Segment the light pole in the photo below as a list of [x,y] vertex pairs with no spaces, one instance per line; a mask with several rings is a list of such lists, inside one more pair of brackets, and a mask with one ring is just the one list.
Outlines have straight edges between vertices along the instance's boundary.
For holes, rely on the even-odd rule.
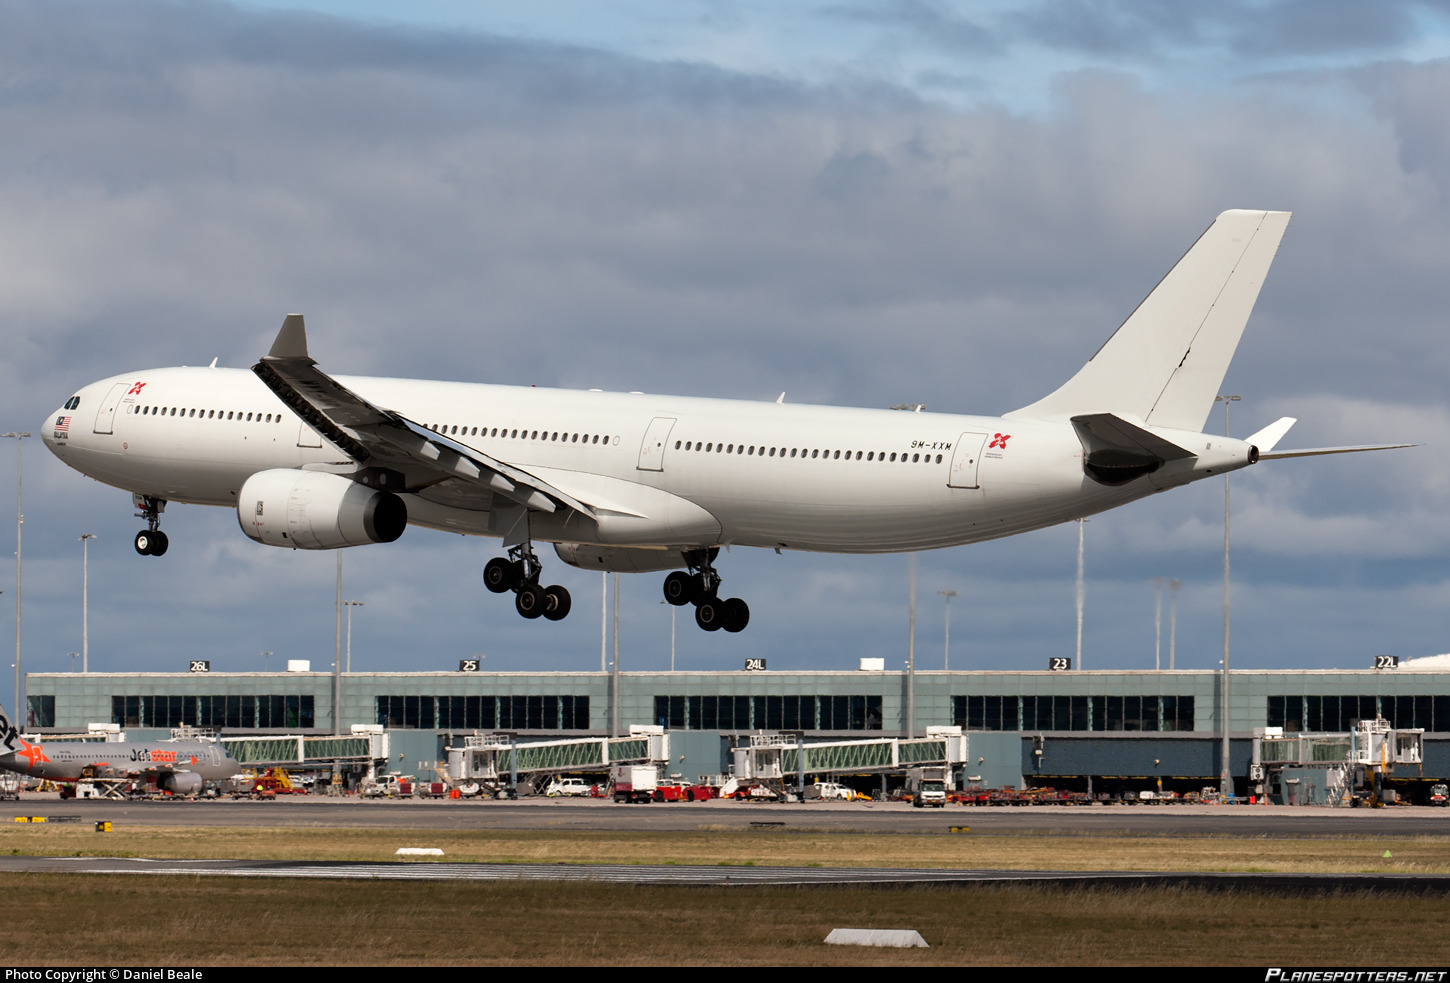
[[1176,666],[1175,658],[1176,652],[1176,612],[1178,592],[1183,584],[1179,579],[1170,579],[1168,583],[1170,592],[1170,629],[1169,668],[1170,672],[1175,670]]
[[1162,593],[1164,578],[1160,577],[1154,577],[1155,593],[1155,671],[1159,671],[1161,667],[1161,637]]
[[[1225,471],[1224,570],[1224,601],[1222,679],[1222,731],[1220,789],[1222,796],[1232,795],[1233,787],[1229,761],[1230,745],[1230,575],[1230,496],[1229,473]],[[1229,436],[1229,415],[1230,403],[1242,400],[1240,395],[1221,395],[1215,397],[1215,402],[1223,402],[1225,413],[1225,437]]]
[[333,698],[332,719],[334,735],[341,735],[340,702],[341,698],[342,646],[342,618],[343,612],[342,589],[342,553],[339,549],[336,554],[336,611],[335,655],[333,666]]
[[917,582],[918,555],[914,552],[909,555],[909,629],[907,663],[908,688],[907,729],[906,737],[909,739],[915,736],[916,704],[914,650],[915,636],[915,613]]
[[358,607],[365,606],[365,602],[350,600],[344,600],[343,603],[347,608],[346,645],[346,672],[351,673],[351,650],[352,618],[353,608]]
[[96,534],[86,533],[79,537],[83,545],[83,581],[82,604],[82,673],[88,673],[88,543],[90,539],[97,538]]
[[1085,517],[1078,520],[1079,528],[1077,559],[1076,588],[1075,594],[1076,600],[1076,639],[1074,668],[1079,670],[1083,669],[1082,660],[1082,633],[1084,616],[1085,596],[1084,565],[1084,528],[1089,519]]
[[[668,605],[670,609],[671,619],[670,662],[670,671],[674,673],[675,669],[676,639],[676,615],[677,607],[673,605]],[[662,599],[659,604],[666,605],[668,602]]]
[[264,659],[264,672],[269,671],[269,657],[275,653],[271,651],[262,651],[261,654]]
[[79,656],[80,653],[72,652],[68,652],[67,654],[71,660],[71,667],[70,672],[75,673],[75,661]]
[[944,671],[949,671],[950,635],[950,603],[952,598],[960,595],[955,590],[948,589],[937,592],[945,599],[945,606],[946,610],[945,619]]
[[15,661],[14,666],[16,707],[14,711],[19,719],[23,721],[28,720],[24,703],[24,692],[22,686],[21,634],[21,605],[22,591],[21,587],[22,557],[21,531],[23,522],[22,505],[22,455],[23,439],[32,435],[30,432],[17,432],[11,431],[0,436],[17,439],[17,521],[16,576]]

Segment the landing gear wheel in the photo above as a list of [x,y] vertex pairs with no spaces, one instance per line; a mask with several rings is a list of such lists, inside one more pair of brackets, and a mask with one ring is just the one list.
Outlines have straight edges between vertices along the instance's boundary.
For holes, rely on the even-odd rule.
[[137,533],[134,539],[134,546],[137,553],[141,555],[160,556],[166,552],[169,543],[165,534],[159,530],[144,530]]
[[750,616],[748,605],[742,600],[738,598],[731,598],[723,602],[726,614],[723,626],[726,631],[733,633],[741,632],[748,624]]
[[495,593],[502,593],[514,588],[517,583],[517,576],[516,565],[508,560],[501,557],[496,557],[488,562],[483,571],[483,582],[489,591]]
[[516,609],[519,614],[526,619],[535,619],[545,613],[546,602],[544,589],[535,584],[526,584],[519,587],[516,599]]
[[567,616],[571,608],[571,597],[567,589],[561,586],[555,585],[547,588],[543,591],[544,599],[544,605],[543,616],[549,621],[559,621]]
[[725,626],[725,603],[715,597],[707,597],[700,600],[696,608],[696,621],[698,626],[705,631],[716,631]]
[[683,571],[675,571],[668,575],[664,581],[663,590],[665,600],[672,605],[681,606],[691,603],[695,599],[697,592],[696,578]]

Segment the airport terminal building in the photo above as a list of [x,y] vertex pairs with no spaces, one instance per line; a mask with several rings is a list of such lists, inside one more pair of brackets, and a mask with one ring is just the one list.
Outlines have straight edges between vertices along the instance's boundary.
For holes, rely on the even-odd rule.
[[[1219,782],[1222,739],[1221,673],[1207,671],[841,672],[498,672],[445,672],[332,674],[304,671],[257,673],[40,673],[27,675],[27,724],[36,734],[82,733],[91,723],[114,723],[136,738],[162,737],[182,725],[220,730],[224,736],[347,733],[356,724],[380,725],[389,733],[393,771],[424,775],[469,734],[505,733],[520,741],[627,734],[630,725],[658,725],[670,732],[671,772],[688,777],[728,773],[734,748],[761,732],[794,734],[808,743],[920,736],[930,727],[961,727],[969,749],[955,780],[962,785],[1062,788],[1112,793],[1136,789],[1196,790]],[[1236,671],[1231,674],[1229,770],[1240,793],[1253,791],[1255,731],[1280,727],[1285,735],[1347,733],[1357,721],[1383,717],[1393,728],[1423,730],[1423,762],[1394,776],[1415,798],[1417,787],[1450,778],[1450,671],[1400,668],[1379,670]],[[857,784],[886,779],[860,774]]]

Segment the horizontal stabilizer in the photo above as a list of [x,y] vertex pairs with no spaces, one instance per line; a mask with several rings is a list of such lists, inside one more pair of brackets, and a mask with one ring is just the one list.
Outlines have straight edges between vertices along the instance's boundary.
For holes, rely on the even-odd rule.
[[1297,418],[1284,417],[1246,438],[1246,442],[1260,449],[1260,458],[1268,456],[1268,452],[1272,450],[1296,422]]
[[1384,450],[1414,447],[1420,445],[1414,444],[1392,444],[1388,445],[1363,445],[1305,449],[1271,452],[1261,452],[1260,460],[1282,459]]
[[1154,471],[1168,461],[1195,457],[1193,453],[1143,428],[1112,414],[1103,413],[1075,416],[1070,420],[1084,449],[1084,470],[1094,479],[1104,484],[1117,485]]

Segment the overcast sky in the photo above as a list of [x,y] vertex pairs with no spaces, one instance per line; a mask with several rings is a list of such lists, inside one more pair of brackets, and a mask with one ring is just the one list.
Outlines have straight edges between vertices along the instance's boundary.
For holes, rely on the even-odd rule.
[[[919,401],[935,411],[998,414],[1033,401],[1071,376],[1223,208],[1290,209],[1295,214],[1227,380],[1236,437],[1290,414],[1300,418],[1285,447],[1415,440],[1415,450],[1265,463],[1233,477],[1235,667],[1368,667],[1376,653],[1418,656],[1450,650],[1447,285],[1450,281],[1450,21],[1446,3],[1271,2],[825,3],[109,3],[0,1],[0,430],[33,430],[79,386],[106,375],[174,364],[251,366],[288,312],[306,313],[313,354],[329,372],[690,394],[872,406]],[[171,551],[162,559],[135,556],[130,496],[65,469],[34,439],[24,442],[24,659],[29,670],[67,670],[80,646],[81,533],[90,532],[91,668],[174,671],[203,656],[218,670],[261,669],[263,650],[329,667],[334,639],[334,555],[278,551],[246,540],[228,510],[174,505],[164,515]],[[345,596],[356,600],[352,665],[359,670],[445,669],[483,653],[486,669],[598,669],[601,577],[567,569],[546,551],[546,578],[574,592],[574,612],[565,623],[525,623],[479,579],[498,542],[413,529],[399,543],[345,551]],[[681,611],[677,647],[680,668],[731,670],[762,656],[774,670],[854,668],[862,656],[901,666],[907,639],[907,559],[735,551],[720,558],[726,593],[747,599],[753,619],[744,634],[702,634]],[[1086,668],[1152,668],[1155,578],[1179,578],[1177,665],[1213,669],[1221,656],[1223,482],[1209,481],[1107,514],[1086,525]],[[1077,526],[1073,524],[1004,541],[920,555],[916,649],[923,666],[941,666],[945,589],[952,589],[952,667],[1034,669],[1073,650]],[[671,616],[652,574],[622,577],[623,668],[668,667]],[[0,542],[15,489],[15,442],[0,444]],[[0,571],[0,612],[13,611],[13,574]]]

